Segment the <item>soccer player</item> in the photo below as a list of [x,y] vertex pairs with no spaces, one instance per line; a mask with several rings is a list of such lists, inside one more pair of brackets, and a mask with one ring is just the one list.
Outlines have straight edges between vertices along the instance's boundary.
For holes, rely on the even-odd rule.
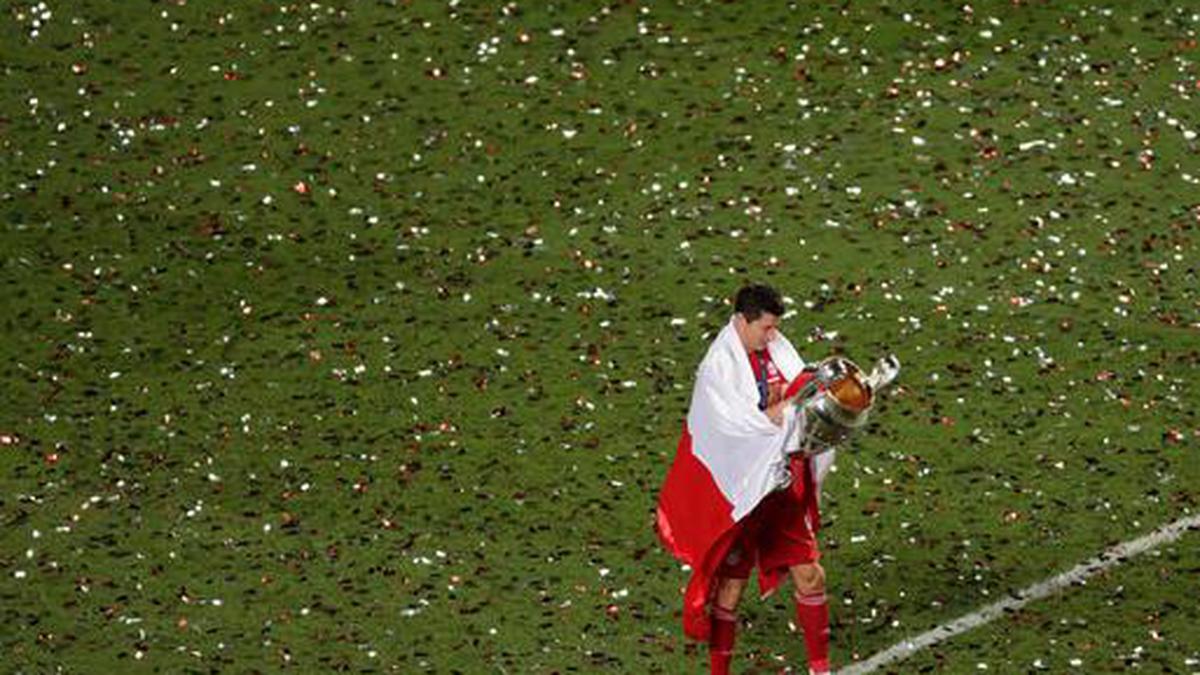
[[828,673],[829,616],[816,533],[819,527],[818,496],[820,482],[833,460],[833,449],[812,457],[799,451],[805,420],[794,404],[819,372],[808,368],[777,326],[785,308],[777,291],[766,285],[749,285],[737,292],[732,319],[713,342],[698,369],[689,412],[672,467],[660,493],[657,522],[660,538],[673,554],[693,569],[685,596],[684,627],[688,636],[709,642],[711,674],[728,673],[736,636],[738,607],[752,571],[757,568],[760,592],[765,598],[786,578],[792,579],[797,624],[803,632],[811,673]]

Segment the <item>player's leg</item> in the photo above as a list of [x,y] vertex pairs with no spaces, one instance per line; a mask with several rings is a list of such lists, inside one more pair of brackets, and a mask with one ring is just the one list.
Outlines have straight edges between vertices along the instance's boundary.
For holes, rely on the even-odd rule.
[[825,573],[822,566],[817,562],[810,562],[793,565],[789,567],[789,574],[795,586],[796,595],[825,594]]
[[748,582],[748,578],[719,577],[716,581],[716,588],[710,608],[711,629],[709,642],[710,664],[710,672],[714,675],[728,675],[736,638],[737,618],[736,610],[743,592]]
[[818,562],[792,565],[789,570],[794,586],[797,622],[803,631],[811,673],[823,674],[829,672],[829,618],[828,605],[825,592],[825,572]]
[[734,537],[714,575],[710,607],[711,630],[709,644],[711,674],[724,675],[728,673],[736,638],[737,622],[736,610],[759,556],[761,527],[765,514],[769,515],[775,500],[769,497],[738,525]]

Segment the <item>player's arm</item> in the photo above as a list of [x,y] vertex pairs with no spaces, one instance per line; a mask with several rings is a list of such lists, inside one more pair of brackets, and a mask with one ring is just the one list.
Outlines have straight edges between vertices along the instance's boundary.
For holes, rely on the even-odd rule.
[[803,387],[798,388],[791,385],[782,390],[777,400],[768,406],[765,412],[769,419],[777,426],[781,426],[784,424],[786,411],[796,401],[799,396],[804,395]]
[[783,423],[785,412],[788,406],[802,401],[812,396],[842,374],[842,365],[835,359],[830,358],[809,366],[802,370],[783,390],[780,398],[767,408],[766,413],[773,423],[780,427]]

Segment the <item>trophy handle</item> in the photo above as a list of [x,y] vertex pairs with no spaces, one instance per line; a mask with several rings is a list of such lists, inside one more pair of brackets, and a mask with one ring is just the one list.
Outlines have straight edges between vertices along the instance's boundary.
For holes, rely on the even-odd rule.
[[890,354],[878,360],[870,374],[865,380],[874,392],[878,392],[893,383],[898,376],[900,371],[900,363],[898,358],[894,354]]

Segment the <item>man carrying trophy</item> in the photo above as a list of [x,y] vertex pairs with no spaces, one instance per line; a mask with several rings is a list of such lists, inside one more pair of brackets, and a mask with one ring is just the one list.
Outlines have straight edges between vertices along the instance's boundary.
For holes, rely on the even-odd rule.
[[787,577],[792,580],[797,624],[803,632],[811,673],[829,673],[829,623],[825,582],[816,535],[820,525],[818,500],[821,482],[834,460],[834,445],[864,423],[875,393],[898,375],[899,365],[893,356],[882,359],[869,377],[848,360],[834,356],[809,368],[777,327],[785,308],[777,291],[766,285],[749,285],[737,292],[733,317],[715,339],[698,368],[691,403],[674,462],[660,492],[657,516],[658,534],[669,551],[692,569],[685,595],[683,621],[686,635],[709,643],[711,673],[728,673],[736,635],[736,609],[753,570],[758,569],[760,594],[766,598]]

